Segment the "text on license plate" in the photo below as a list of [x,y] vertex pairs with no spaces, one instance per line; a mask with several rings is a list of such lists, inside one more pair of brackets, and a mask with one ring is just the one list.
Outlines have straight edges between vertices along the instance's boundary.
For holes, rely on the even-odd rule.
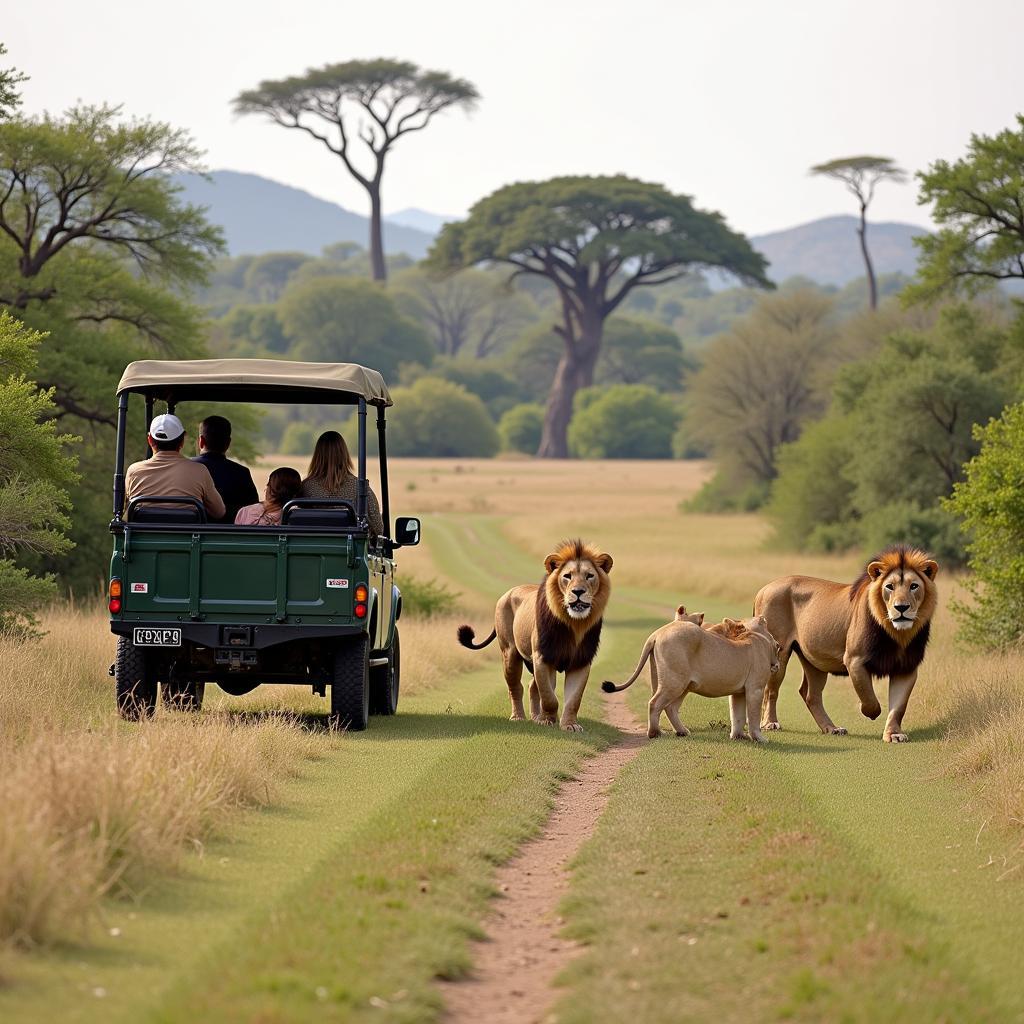
[[135,627],[133,637],[133,645],[138,646],[181,646],[181,628],[157,628]]

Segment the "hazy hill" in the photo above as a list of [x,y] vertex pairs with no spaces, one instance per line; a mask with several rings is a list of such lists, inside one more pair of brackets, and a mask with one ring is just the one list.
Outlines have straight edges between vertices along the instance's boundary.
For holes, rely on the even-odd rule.
[[407,208],[385,216],[385,220],[390,223],[413,228],[435,235],[439,232],[442,226],[446,223],[461,219],[455,216],[441,215],[413,207]]
[[[750,237],[752,245],[767,257],[770,263],[769,276],[778,283],[794,276],[804,276],[820,284],[844,285],[864,275],[865,269],[856,230],[858,219],[853,216],[842,215],[824,218],[773,233]],[[868,244],[876,275],[898,272],[911,276],[916,272],[917,250],[912,241],[913,237],[927,233],[927,229],[910,224],[880,222],[868,226]]]
[[[224,229],[230,255],[255,254],[271,251],[297,251],[318,255],[324,246],[341,241],[353,241],[368,246],[368,218],[298,189],[252,174],[218,169],[211,174],[212,182],[192,174],[176,175],[188,201],[208,208],[208,219]],[[425,257],[434,233],[392,223],[384,223],[384,250],[393,253],[405,253],[417,260]]]
[[[212,182],[195,175],[176,176],[189,201],[209,208],[209,219],[224,228],[231,256],[277,251],[298,251],[318,255],[324,246],[341,241],[352,241],[366,247],[368,238],[368,218],[289,186],[249,173],[221,170],[212,172]],[[777,282],[801,275],[822,284],[844,285],[863,275],[864,269],[856,233],[856,217],[843,215],[824,218],[789,229],[752,237],[750,242],[770,260],[769,275]],[[384,229],[385,250],[393,254],[403,252],[416,259],[423,258],[441,225],[452,218],[409,207],[386,217]],[[869,226],[869,244],[878,275],[898,271],[911,276],[916,268],[916,250],[911,240],[926,229],[902,223],[877,223]]]

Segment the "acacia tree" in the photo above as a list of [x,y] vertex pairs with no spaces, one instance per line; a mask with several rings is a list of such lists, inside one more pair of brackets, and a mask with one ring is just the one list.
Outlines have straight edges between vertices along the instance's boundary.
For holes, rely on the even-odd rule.
[[513,276],[528,275],[545,278],[556,290],[561,304],[561,321],[553,327],[564,343],[547,404],[538,456],[568,457],[567,430],[577,390],[592,385],[606,320],[635,288],[666,283],[699,269],[715,267],[729,271],[748,284],[772,287],[765,274],[766,262],[742,236],[730,230],[720,215],[697,210],[688,197],[672,194],[663,187],[622,176],[608,177],[568,177],[505,186],[476,204],[465,221],[445,225],[428,258],[435,266],[454,269],[492,261],[514,267]]
[[[480,96],[473,84],[440,71],[424,70],[412,62],[383,59],[351,61],[308,70],[304,75],[260,83],[256,89],[241,92],[232,103],[238,114],[262,114],[280,126],[305,132],[339,157],[351,176],[367,191],[370,201],[370,253],[374,280],[386,280],[382,232],[381,186],[386,160],[395,142],[403,136],[424,129],[436,114],[456,105],[470,110]],[[353,142],[356,137],[369,149],[369,161],[362,164],[355,157]]]
[[810,173],[826,176],[842,182],[858,201],[860,218],[857,230],[868,279],[870,309],[876,309],[878,301],[876,279],[867,243],[867,211],[879,183],[886,180],[901,183],[907,180],[906,172],[897,166],[891,158],[865,155],[838,159],[813,166]]
[[919,204],[934,203],[932,217],[941,228],[937,233],[914,239],[921,252],[918,279],[908,290],[908,298],[932,299],[946,291],[974,293],[981,287],[1003,280],[1024,279],[1024,115],[1018,115],[1016,128],[1008,128],[994,136],[972,135],[966,156],[952,163],[940,159],[918,175],[920,183]]

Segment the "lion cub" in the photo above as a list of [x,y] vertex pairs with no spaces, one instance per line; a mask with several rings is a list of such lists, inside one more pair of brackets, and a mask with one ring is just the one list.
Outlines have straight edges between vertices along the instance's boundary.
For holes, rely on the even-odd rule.
[[577,717],[592,663],[598,649],[605,610],[610,594],[610,574],[613,558],[578,539],[565,542],[544,560],[545,577],[541,584],[518,585],[504,594],[496,604],[494,630],[481,644],[474,643],[475,631],[468,624],[458,628],[458,641],[472,650],[484,649],[497,637],[502,656],[505,678],[512,705],[511,721],[524,720],[522,673],[524,664],[533,677],[530,687],[531,718],[541,724],[555,724],[558,718],[558,701],[555,689],[556,673],[565,672],[565,692],[560,727],[570,731],[582,731]]
[[729,619],[706,629],[689,619],[680,619],[678,611],[676,620],[656,630],[645,643],[640,660],[631,677],[620,685],[606,680],[601,686],[606,693],[620,691],[632,685],[650,658],[653,695],[649,704],[649,738],[661,736],[659,721],[662,711],[666,713],[678,736],[687,736],[689,731],[679,719],[679,710],[683,699],[689,691],[711,697],[730,696],[731,739],[744,739],[744,723],[755,742],[766,742],[759,728],[760,704],[769,678],[778,668],[778,647],[761,616],[741,621]]

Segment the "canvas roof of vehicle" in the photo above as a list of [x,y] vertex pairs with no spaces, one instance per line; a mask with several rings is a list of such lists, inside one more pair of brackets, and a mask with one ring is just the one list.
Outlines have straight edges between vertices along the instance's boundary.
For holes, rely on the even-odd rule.
[[123,392],[141,393],[165,401],[247,401],[288,403],[355,404],[360,396],[371,404],[388,407],[393,404],[387,385],[379,371],[353,363],[294,362],[285,360],[225,358],[193,360],[143,360],[132,362],[126,367],[117,389],[118,396]]

